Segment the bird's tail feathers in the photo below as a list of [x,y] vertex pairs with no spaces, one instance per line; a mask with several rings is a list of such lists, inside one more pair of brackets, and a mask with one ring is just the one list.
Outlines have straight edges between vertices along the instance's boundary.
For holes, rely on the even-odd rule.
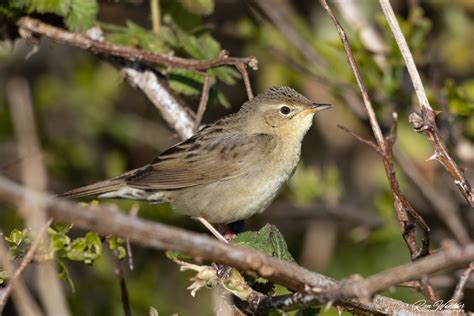
[[93,195],[97,195],[114,191],[118,190],[124,186],[124,181],[121,179],[110,179],[95,183],[82,187],[71,190],[66,192],[61,195],[62,197],[75,198]]

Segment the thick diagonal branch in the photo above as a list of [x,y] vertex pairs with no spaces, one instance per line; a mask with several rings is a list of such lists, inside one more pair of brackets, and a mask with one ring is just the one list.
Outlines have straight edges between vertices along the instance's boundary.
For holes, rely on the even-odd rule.
[[[80,228],[96,231],[101,234],[119,236],[146,247],[175,250],[197,258],[232,266],[240,270],[255,273],[276,283],[297,291],[307,291],[309,287],[315,289],[324,289],[333,287],[337,284],[335,280],[320,274],[308,270],[295,264],[279,260],[254,250],[222,243],[202,234],[193,233],[184,230],[122,214],[114,209],[102,206],[93,206],[86,209],[71,202],[41,193],[32,191],[16,184],[0,175],[0,201],[16,205],[21,204],[26,193],[33,197],[43,205],[49,216],[59,221],[71,223]],[[336,302],[361,312],[368,312],[378,314],[391,314],[404,311],[410,313],[417,311],[418,307],[395,300],[381,296],[375,296],[371,302],[362,302],[356,299],[348,299],[342,298]],[[419,273],[431,273],[455,264],[462,264],[474,260],[474,245],[463,247],[454,246],[455,252],[461,255],[450,256],[446,255],[442,264],[432,264],[432,255],[422,262],[429,267],[421,268]],[[394,278],[392,283],[383,283],[388,286],[397,284],[400,279]],[[418,278],[413,273],[412,278]]]

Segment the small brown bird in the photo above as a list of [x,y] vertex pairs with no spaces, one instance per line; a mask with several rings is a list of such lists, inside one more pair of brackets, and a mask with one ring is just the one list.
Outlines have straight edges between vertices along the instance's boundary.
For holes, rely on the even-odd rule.
[[250,101],[246,102],[237,113],[226,116],[204,127],[190,138],[166,150],[148,165],[125,173],[110,179],[66,192],[62,195],[73,198],[97,194],[99,198],[118,198],[142,200],[153,202],[169,202],[176,210],[193,217],[213,223],[223,224],[245,219],[266,209],[293,173],[300,158],[302,139],[312,124],[315,113],[332,107],[332,105],[314,103],[293,89],[286,87],[274,87],[260,94]]

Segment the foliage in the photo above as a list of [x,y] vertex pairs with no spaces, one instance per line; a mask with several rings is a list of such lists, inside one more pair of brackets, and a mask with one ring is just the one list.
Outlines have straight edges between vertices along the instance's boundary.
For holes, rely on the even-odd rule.
[[238,245],[258,250],[268,254],[279,259],[291,262],[295,262],[295,261],[288,249],[285,239],[275,225],[267,224],[258,231],[250,231],[239,234],[232,240],[232,243]]
[[[99,257],[103,255],[102,239],[96,232],[87,232],[84,237],[70,238],[69,234],[73,226],[69,224],[65,224],[55,223],[53,226],[48,228],[49,244],[39,249],[35,255],[36,259],[41,261],[48,260],[55,260],[59,266],[59,276],[62,280],[66,281],[72,291],[75,292],[75,287],[65,262],[66,260],[82,262],[87,265],[92,265]],[[28,251],[31,245],[31,239],[30,230],[26,229],[20,231],[14,228],[5,239],[8,243],[12,259],[16,259],[24,257]],[[126,257],[126,251],[123,245],[123,239],[115,237],[106,237],[106,241],[110,250],[115,254],[120,261]],[[0,275],[0,285],[8,277],[3,270]]]

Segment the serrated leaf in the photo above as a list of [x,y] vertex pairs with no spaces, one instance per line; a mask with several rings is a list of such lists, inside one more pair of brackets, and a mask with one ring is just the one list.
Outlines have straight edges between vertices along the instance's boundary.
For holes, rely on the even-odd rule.
[[70,0],[32,0],[31,3],[31,9],[32,9],[37,12],[42,13],[54,13],[61,16],[65,16],[68,12],[70,8]]
[[283,236],[275,226],[267,223],[264,227],[257,232],[245,232],[238,235],[232,240],[232,243],[245,247],[252,248],[266,253],[270,255],[279,259],[291,262],[295,261],[290,253],[289,253],[286,242],[283,237]]
[[69,13],[67,16],[65,21],[68,28],[73,31],[83,31],[93,26],[98,9],[98,5],[96,0],[71,0],[71,4]]
[[214,10],[215,5],[213,0],[180,0],[180,2],[185,9],[194,14],[204,16],[211,14]]
[[264,228],[268,226],[268,235],[273,247],[273,252],[272,256],[273,256],[280,259],[286,261],[293,262],[295,261],[288,249],[288,247],[284,238],[284,237],[278,229],[273,225],[269,225],[267,224]]

